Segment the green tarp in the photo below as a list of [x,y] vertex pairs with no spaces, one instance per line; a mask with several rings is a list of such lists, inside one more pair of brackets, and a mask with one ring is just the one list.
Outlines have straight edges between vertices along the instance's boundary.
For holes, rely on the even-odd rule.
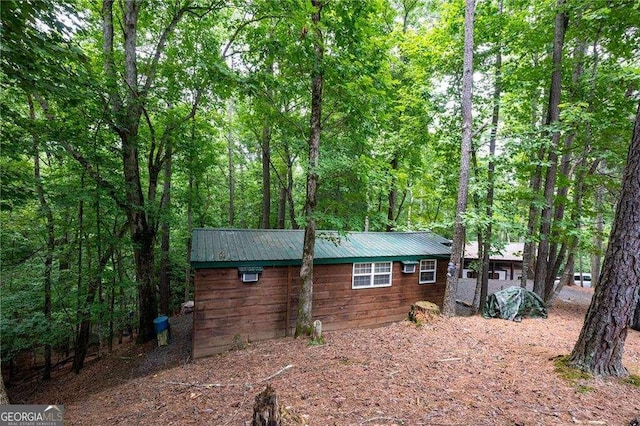
[[547,310],[545,305],[541,298],[533,292],[517,286],[513,286],[492,294],[488,297],[487,301],[482,310],[482,316],[485,318],[501,318],[516,321],[520,321],[523,317],[542,318],[547,318]]

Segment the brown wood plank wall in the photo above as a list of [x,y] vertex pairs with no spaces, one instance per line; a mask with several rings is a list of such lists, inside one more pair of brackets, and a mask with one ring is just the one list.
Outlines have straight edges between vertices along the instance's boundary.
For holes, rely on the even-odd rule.
[[[257,283],[242,283],[237,268],[197,270],[195,274],[195,307],[193,317],[193,357],[197,358],[221,352],[234,346],[248,342],[292,335],[296,323],[299,280],[299,267],[284,266],[280,267],[265,267]],[[418,284],[419,270],[412,274],[402,274],[402,262],[393,262],[392,287],[352,289],[352,264],[334,265],[315,265],[314,270],[314,286],[313,317],[321,320],[325,331],[377,326],[405,319],[412,303],[418,300],[429,300],[441,306],[444,297],[447,260],[438,260],[437,284]]]

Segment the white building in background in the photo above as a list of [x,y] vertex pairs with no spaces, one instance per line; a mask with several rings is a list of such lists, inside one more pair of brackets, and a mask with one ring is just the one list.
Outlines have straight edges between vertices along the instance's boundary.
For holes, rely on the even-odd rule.
[[[522,271],[524,242],[507,243],[503,249],[490,255],[489,275],[489,279],[506,280],[516,280],[520,279]],[[463,256],[464,261],[463,263],[462,278],[477,278],[477,273],[474,269],[474,265],[478,264],[478,241],[471,241],[466,244]]]

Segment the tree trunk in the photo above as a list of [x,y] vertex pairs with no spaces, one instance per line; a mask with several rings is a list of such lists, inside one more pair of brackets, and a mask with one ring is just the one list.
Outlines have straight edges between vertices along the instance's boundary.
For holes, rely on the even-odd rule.
[[155,338],[155,330],[153,321],[158,315],[155,286],[153,282],[153,263],[154,255],[153,251],[154,237],[151,231],[134,235],[133,244],[138,247],[134,250],[138,287],[139,309],[139,332],[136,343],[144,343]]
[[235,175],[233,134],[231,128],[233,113],[233,101],[229,99],[228,111],[229,130],[227,136],[228,171],[229,202],[228,217],[229,226],[233,228],[235,221]]
[[[531,199],[529,202],[529,209],[527,221],[527,228],[523,250],[523,261],[521,277],[521,287],[526,288],[528,284],[528,280],[532,277],[531,270],[534,269],[534,261],[537,248],[535,238],[535,234],[538,222],[539,211],[538,202],[539,193],[542,179],[542,164],[545,153],[545,149],[542,145],[538,150],[535,160],[536,167],[530,179]],[[532,129],[536,129],[538,125],[538,114],[537,89],[531,92],[531,125]],[[533,58],[533,65],[537,66],[539,62],[536,54]]]
[[270,176],[271,160],[270,154],[271,149],[270,145],[271,139],[271,129],[265,118],[262,130],[261,144],[262,148],[262,208],[261,229],[270,229],[271,203],[271,174]]
[[536,258],[537,246],[533,237],[535,234],[535,229],[538,222],[538,217],[540,209],[537,205],[542,178],[542,168],[540,164],[544,157],[544,148],[539,149],[537,159],[538,163],[530,181],[530,186],[533,199],[530,201],[527,224],[527,232],[523,249],[523,260],[521,280],[521,287],[525,289],[531,276],[530,269],[534,266],[533,261]]
[[[477,228],[477,259],[476,284],[471,311],[475,315],[483,306],[480,301],[483,284],[483,277],[486,273],[488,284],[489,257],[485,260],[484,251],[485,249],[484,230],[480,224]],[[477,180],[481,180],[477,159],[476,150],[472,143],[471,161],[472,168]],[[479,192],[473,192],[473,199],[474,207],[479,217],[481,214],[481,206]]]
[[186,263],[185,270],[184,293],[184,300],[185,302],[190,300],[191,275],[190,263],[191,259],[191,254],[193,222],[193,208],[192,204],[193,184],[193,179],[192,172],[189,170],[189,176],[187,210],[187,228],[188,236],[186,242]]
[[640,288],[640,105],[639,103],[626,165],[622,180],[622,190],[617,204],[615,217],[609,240],[599,284],[596,288],[579,337],[570,356],[570,363],[581,369],[599,376],[626,376],[628,372],[622,363],[623,350],[629,324],[632,322],[637,307]]
[[594,208],[596,211],[596,217],[595,230],[593,238],[593,245],[596,251],[591,256],[591,267],[592,287],[597,287],[599,280],[601,269],[601,262],[603,250],[604,223],[603,212],[605,187],[599,185],[595,191],[595,199]]
[[287,200],[287,192],[284,186],[280,185],[279,189],[278,210],[277,225],[277,229],[285,229],[286,210]]
[[[153,321],[157,315],[157,309],[153,269],[154,265],[154,249],[158,220],[155,213],[157,207],[155,198],[158,182],[158,176],[162,168],[162,147],[156,147],[153,128],[149,116],[145,114],[151,135],[147,168],[148,172],[147,201],[144,197],[139,159],[139,148],[145,146],[139,142],[139,127],[145,104],[148,100],[148,94],[155,80],[156,72],[169,37],[189,8],[189,3],[173,10],[170,21],[159,33],[152,56],[145,65],[143,78],[138,74],[137,47],[138,20],[140,9],[145,3],[131,0],[117,3],[122,9],[123,18],[119,24],[124,36],[122,50],[124,61],[124,70],[117,70],[115,58],[113,8],[116,3],[112,0],[103,0],[102,17],[103,43],[103,69],[106,80],[105,86],[109,101],[112,129],[120,137],[123,168],[125,201],[120,199],[119,192],[111,188],[110,192],[120,207],[125,210],[130,227],[136,270],[136,278],[138,283],[139,325],[138,344],[154,339],[155,334]],[[193,117],[200,95],[198,91],[192,110],[182,122]],[[166,139],[178,124],[170,123],[162,136]]]
[[295,206],[293,196],[293,189],[294,185],[293,178],[293,162],[289,166],[287,181],[287,192],[286,190],[287,197],[289,217],[292,230],[293,229],[299,229],[299,225],[296,219]]
[[[190,268],[192,240],[193,220],[194,174],[193,176],[194,147],[192,146],[189,151],[189,155],[188,159],[189,163],[188,174],[187,213],[187,227],[186,254],[185,279],[184,282],[184,300],[185,302],[190,300],[191,277],[191,268]],[[195,117],[192,120],[190,140],[191,143],[195,145],[196,131],[196,122]]]
[[395,152],[392,159],[390,163],[391,171],[391,187],[389,191],[388,198],[388,209],[386,231],[389,232],[393,231],[396,225],[395,220],[395,212],[396,208],[398,191],[397,190],[397,179],[396,175],[398,170],[398,158]]
[[[495,72],[495,83],[493,97],[492,126],[489,142],[489,159],[487,175],[487,185],[486,212],[487,224],[485,230],[482,265],[483,265],[481,278],[480,295],[478,307],[482,309],[486,302],[488,294],[488,275],[490,263],[491,245],[493,236],[492,234],[494,191],[495,173],[495,155],[497,134],[500,114],[500,101],[502,82],[502,42],[500,39],[496,55]],[[499,0],[498,13],[502,16],[503,8],[503,1]]]
[[99,263],[88,284],[87,292],[81,306],[78,311],[78,316],[79,325],[76,336],[74,347],[74,355],[72,368],[75,373],[79,373],[84,363],[88,350],[90,342],[91,316],[91,308],[93,304],[101,282],[103,272],[107,264],[112,257],[117,245],[116,241],[119,241],[124,235],[127,230],[126,223],[114,235],[113,242],[107,246],[107,250],[100,255]]
[[321,121],[323,86],[322,64],[323,60],[323,35],[319,25],[324,2],[317,0],[311,0],[312,5],[317,9],[312,15],[312,19],[315,29],[314,51],[315,55],[315,60],[312,78],[311,112],[310,125],[310,135],[308,143],[308,154],[307,187],[305,207],[305,215],[306,223],[300,275],[301,281],[295,336],[310,335],[312,330],[313,269],[314,252],[315,248],[316,220],[314,216],[317,200],[318,171],[317,173],[321,131]]
[[159,307],[161,314],[170,315],[170,299],[171,295],[170,290],[170,222],[171,200],[172,157],[173,155],[171,142],[168,142],[166,149],[166,154],[164,166],[164,173],[163,192],[161,204],[162,219],[161,226],[161,256],[159,276]]
[[[36,185],[36,189],[41,210],[45,219],[46,231],[46,245],[43,282],[44,286],[44,314],[48,329],[52,322],[52,302],[51,298],[52,280],[52,269],[55,246],[54,219],[52,211],[46,199],[40,171],[40,157],[39,142],[37,134],[33,131],[32,136],[32,142],[34,165],[34,177]],[[44,367],[42,375],[43,380],[47,380],[51,378],[52,361],[52,351],[50,343],[45,343],[44,348]],[[35,112],[34,103],[30,94],[28,100],[30,114],[30,118],[35,124]]]
[[470,157],[472,145],[472,103],[473,53],[474,41],[473,37],[475,6],[475,0],[466,0],[465,17],[465,32],[462,91],[461,99],[462,113],[462,132],[460,170],[458,189],[458,195],[453,240],[450,262],[454,269],[448,274],[443,305],[443,314],[447,316],[454,316],[456,311],[456,296],[459,273],[462,266],[462,255],[465,238],[465,229],[462,216],[466,210],[468,190]]
[[[541,298],[545,298],[545,287],[548,266],[551,231],[551,223],[557,172],[558,156],[557,151],[560,141],[560,133],[559,129],[553,129],[551,145],[548,151],[548,165],[545,178],[544,193],[545,204],[541,210],[539,240],[533,289]],[[568,24],[567,15],[563,12],[557,12],[555,23],[553,57],[553,68],[547,114],[546,125],[555,126],[559,122],[562,74],[562,53],[565,35]],[[557,9],[562,8],[565,0],[557,0]]]
[[[566,241],[560,244],[562,237],[560,229],[564,220],[566,207],[565,201],[569,192],[569,183],[572,173],[572,149],[576,135],[575,129],[565,139],[562,156],[560,164],[560,174],[566,178],[558,187],[556,198],[559,202],[555,206],[553,217],[553,225],[551,231],[551,243],[549,253],[549,260],[548,264],[550,267],[546,274],[545,283],[545,296],[544,300],[548,303],[554,296],[554,288],[555,278],[558,273],[566,255],[569,245]],[[584,57],[586,49],[586,43],[580,40],[574,48],[574,54],[575,65],[572,77],[572,88],[570,91],[570,98],[573,100],[578,100],[576,96],[584,68]],[[576,187],[581,183],[576,182]],[[590,138],[587,136],[587,144]]]

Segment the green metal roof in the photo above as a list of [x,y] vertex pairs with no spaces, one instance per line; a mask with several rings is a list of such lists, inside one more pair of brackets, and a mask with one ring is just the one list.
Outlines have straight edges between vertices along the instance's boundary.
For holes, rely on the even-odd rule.
[[[242,266],[300,265],[302,256],[304,230],[225,229],[198,228],[193,230],[191,262],[195,268],[214,268]],[[314,264],[330,264],[390,260],[417,260],[427,258],[448,258],[450,254],[449,240],[431,232],[352,232],[342,235],[335,231],[316,231],[316,238]]]

